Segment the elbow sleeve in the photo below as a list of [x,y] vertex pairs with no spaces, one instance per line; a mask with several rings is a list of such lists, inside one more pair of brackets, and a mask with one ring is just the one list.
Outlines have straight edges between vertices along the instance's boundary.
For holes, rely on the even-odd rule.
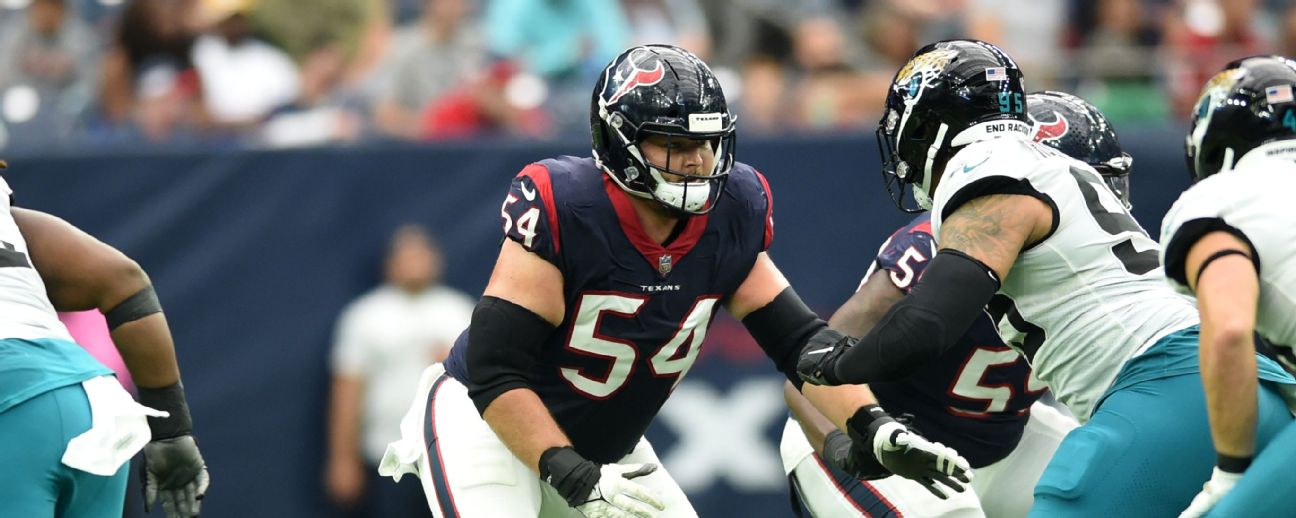
[[827,324],[816,314],[808,308],[791,287],[787,287],[773,301],[743,318],[742,322],[753,338],[781,372],[800,390],[803,382],[797,372],[797,364],[801,350],[813,335],[822,330],[827,328]]
[[468,393],[479,413],[483,413],[492,401],[500,395],[510,390],[529,387],[529,372],[537,363],[541,347],[555,327],[531,310],[506,300],[490,296],[484,296],[475,307],[470,324],[466,356],[467,385]]
[[868,334],[846,353],[836,365],[835,372],[837,379],[847,383],[863,383],[898,380],[906,376],[922,365],[937,358],[954,345],[979,317],[983,316],[985,305],[999,289],[1000,282],[992,270],[979,261],[956,250],[943,249],[934,257],[913,291],[890,310]]

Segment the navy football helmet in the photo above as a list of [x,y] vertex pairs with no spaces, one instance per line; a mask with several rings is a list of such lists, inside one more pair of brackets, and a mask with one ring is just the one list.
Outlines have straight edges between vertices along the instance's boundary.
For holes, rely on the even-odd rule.
[[1052,91],[1039,91],[1027,95],[1028,114],[1034,125],[1033,140],[1054,148],[1071,157],[1086,163],[1099,172],[1109,187],[1129,209],[1130,203],[1129,175],[1132,170],[1132,157],[1121,148],[1116,132],[1105,116],[1099,109],[1080,97],[1068,93]]
[[[887,187],[898,207],[908,212],[930,209],[934,179],[956,148],[1009,133],[1029,136],[1030,128],[1026,113],[1025,89],[1020,69],[1006,53],[994,45],[976,40],[948,40],[927,45],[920,49],[895,75],[886,99],[885,109],[877,131],[877,138],[882,158],[882,173]],[[906,207],[903,199],[905,184],[913,184],[913,197],[921,209]]]
[[1184,149],[1194,183],[1218,172],[1230,170],[1248,152],[1265,143],[1296,137],[1296,103],[1293,99],[1293,90],[1296,86],[1296,62],[1282,56],[1254,56],[1231,62],[1206,84],[1196,105]]
[[[689,51],[669,45],[647,45],[630,48],[613,60],[604,70],[595,85],[590,108],[593,155],[599,166],[625,191],[635,196],[654,200],[674,212],[684,215],[705,213],[713,209],[721,194],[734,161],[735,124],[719,82],[706,64]],[[715,158],[712,170],[699,175],[669,169],[669,157],[666,164],[648,164],[639,144],[652,135],[709,141]],[[683,181],[671,182],[661,175],[665,172],[682,177]]]

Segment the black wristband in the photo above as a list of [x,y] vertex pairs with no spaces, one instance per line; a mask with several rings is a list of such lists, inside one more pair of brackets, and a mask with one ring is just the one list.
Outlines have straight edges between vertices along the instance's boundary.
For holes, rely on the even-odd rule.
[[872,451],[874,436],[879,428],[884,424],[896,421],[877,404],[870,404],[862,407],[846,421],[847,430],[852,440],[857,442],[860,446]]
[[1252,462],[1253,456],[1239,457],[1232,456],[1217,452],[1217,467],[1221,470],[1226,472],[1235,474],[1244,472]]
[[147,417],[152,434],[152,440],[166,439],[190,434],[192,430],[192,421],[185,397],[182,384],[178,382],[170,386],[159,388],[151,388],[138,387],[139,401],[142,405],[171,413],[169,417]]
[[587,502],[600,477],[600,466],[582,457],[572,446],[550,447],[541,455],[538,466],[541,479],[553,487],[572,508]]

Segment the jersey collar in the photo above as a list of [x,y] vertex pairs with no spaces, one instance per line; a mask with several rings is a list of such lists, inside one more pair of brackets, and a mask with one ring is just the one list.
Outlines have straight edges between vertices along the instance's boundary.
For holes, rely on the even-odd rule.
[[688,217],[683,231],[669,245],[664,247],[651,239],[643,228],[629,195],[604,174],[605,189],[617,216],[618,222],[624,234],[643,257],[658,273],[661,278],[666,278],[674,266],[693,249],[705,231],[710,214],[696,215]]

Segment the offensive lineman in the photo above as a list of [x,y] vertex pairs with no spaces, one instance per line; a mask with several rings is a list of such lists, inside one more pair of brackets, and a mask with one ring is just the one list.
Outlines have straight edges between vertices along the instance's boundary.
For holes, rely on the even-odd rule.
[[[794,381],[798,350],[816,333],[840,337],[805,307],[764,252],[772,239],[772,207],[766,180],[750,166],[734,162],[734,124],[717,81],[703,61],[681,48],[653,45],[630,48],[611,62],[597,81],[590,106],[595,159],[564,157],[528,165],[515,179],[501,209],[506,237],[494,272],[467,330],[445,364],[429,367],[402,427],[403,440],[392,444],[379,470],[388,475],[417,472],[437,516],[548,517],[696,516],[681,490],[658,465],[656,455],[641,434],[696,357],[714,312],[721,306],[743,322],[778,367]],[[807,395],[836,424],[869,442],[853,451],[857,465],[874,464],[919,480],[960,490],[968,464],[950,448],[924,440],[887,416],[863,388],[810,388]]]
[[[1047,387],[1035,380],[1025,359],[1001,342],[989,317],[978,318],[952,349],[930,364],[920,366],[899,382],[870,384],[870,389],[888,411],[913,415],[912,426],[929,438],[960,450],[974,469],[973,491],[944,500],[933,498],[922,488],[898,476],[872,481],[852,481],[832,466],[833,455],[819,459],[811,457],[811,442],[820,453],[826,441],[840,449],[845,438],[809,408],[794,390],[784,390],[796,418],[786,425],[781,446],[786,468],[804,505],[816,516],[849,516],[866,512],[871,516],[974,516],[1025,517],[1033,502],[1031,490],[1062,439],[1078,423],[1048,405],[1036,402]],[[1098,108],[1072,94],[1044,91],[1027,95],[1027,109],[1034,128],[1034,140],[1055,148],[1094,167],[1125,206],[1129,207],[1129,178],[1132,160],[1122,149],[1114,129]],[[936,249],[927,212],[893,234],[883,245],[856,293],[829,321],[830,326],[852,336],[863,336],[897,300],[913,288]]]
[[1291,347],[1296,344],[1296,271],[1290,263],[1296,255],[1296,220],[1290,206],[1291,194],[1296,191],[1296,104],[1292,101],[1296,80],[1296,62],[1277,56],[1248,57],[1229,64],[1203,87],[1186,141],[1186,156],[1195,185],[1184,192],[1165,217],[1161,233],[1165,274],[1176,289],[1196,295],[1202,324],[1200,364],[1217,460],[1211,479],[1181,516],[1197,517],[1208,511],[1211,516],[1289,516],[1292,511],[1287,497],[1296,487],[1290,468],[1296,460],[1296,426],[1288,425],[1267,447],[1257,441],[1257,390],[1253,335],[1257,331],[1273,345],[1289,370],[1296,367]]
[[[196,517],[210,478],[191,431],[192,424],[180,380],[171,335],[148,277],[133,260],[62,220],[41,212],[13,207],[12,190],[0,178],[0,467],[0,517],[121,517],[130,458],[142,448],[146,512],[160,499],[168,518]],[[54,311],[80,311],[94,308],[103,312],[116,345],[137,386],[143,406],[134,402],[106,368],[73,341]]]
[[[1084,425],[1067,435],[1036,486],[1032,516],[1167,516],[1184,509],[1214,464],[1197,361],[1197,315],[1191,303],[1162,283],[1157,247],[1091,167],[1030,140],[1020,69],[1001,49],[980,41],[952,40],[924,46],[895,76],[878,133],[889,183],[913,184],[915,200],[932,211],[932,228],[941,247],[912,293],[891,308],[879,324],[860,340],[841,340],[829,351],[814,341],[804,348],[798,369],[808,382],[834,384],[882,381],[947,351],[987,306],[1004,340],[1027,357],[1037,375]],[[1257,357],[1262,385],[1258,420],[1261,444],[1292,420],[1274,383],[1296,383],[1273,362]]]

